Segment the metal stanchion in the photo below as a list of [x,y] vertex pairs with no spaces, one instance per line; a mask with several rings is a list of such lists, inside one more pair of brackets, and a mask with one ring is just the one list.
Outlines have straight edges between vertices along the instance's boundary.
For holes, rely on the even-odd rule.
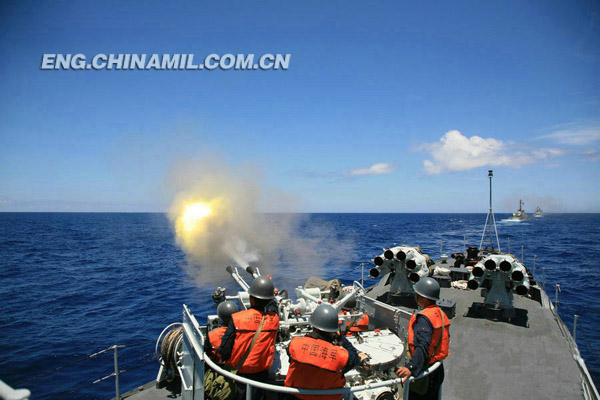
[[118,346],[114,344],[114,358],[115,378],[115,382],[116,400],[120,400],[119,381],[118,357]]

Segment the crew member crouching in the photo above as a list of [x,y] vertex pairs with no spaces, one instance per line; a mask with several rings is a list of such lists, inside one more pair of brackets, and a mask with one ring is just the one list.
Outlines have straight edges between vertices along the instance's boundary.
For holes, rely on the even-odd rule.
[[351,336],[358,332],[360,332],[368,330],[369,324],[369,319],[368,314],[362,313],[358,310],[357,303],[355,298],[350,298],[342,307],[342,311],[339,315],[341,316],[351,314],[361,314],[351,317],[350,320],[346,323],[345,330],[345,336]]
[[210,345],[206,347],[206,353],[216,362],[220,362],[219,354],[214,351],[221,347],[222,337],[223,337],[231,320],[232,315],[238,312],[239,310],[236,304],[231,301],[223,301],[217,307],[217,314],[221,322],[221,326],[208,332],[208,341]]
[[[450,322],[445,312],[436,305],[436,301],[439,300],[440,286],[434,279],[428,277],[420,279],[414,286],[416,303],[423,309],[418,313],[413,313],[408,326],[408,346],[411,357],[407,364],[396,371],[397,376],[405,379],[411,376],[417,376],[424,370],[436,362],[445,359],[449,354],[449,330]],[[444,376],[443,364],[427,377],[411,382],[410,399],[437,399]]]
[[[325,389],[342,388],[345,383],[344,373],[352,369],[360,362],[368,358],[364,353],[358,354],[356,350],[344,336],[340,336],[338,330],[338,317],[336,309],[330,305],[324,304],[317,307],[309,319],[309,322],[313,328],[312,332],[303,337],[296,337],[291,340],[288,349],[288,354],[290,363],[284,386],[308,389]],[[291,396],[304,400],[339,400],[343,394],[335,394],[331,395],[303,395]]]
[[[238,371],[238,375],[261,382],[266,382],[269,368],[273,365],[275,349],[275,342],[279,325],[279,319],[274,302],[274,286],[270,278],[258,276],[253,282],[249,290],[251,308],[233,314],[230,322],[222,339],[220,348],[217,350],[223,362],[226,362],[228,367]],[[255,389],[253,399],[261,398],[263,392]],[[243,395],[246,385],[239,385],[238,394]],[[252,343],[260,327],[260,332],[252,346]]]

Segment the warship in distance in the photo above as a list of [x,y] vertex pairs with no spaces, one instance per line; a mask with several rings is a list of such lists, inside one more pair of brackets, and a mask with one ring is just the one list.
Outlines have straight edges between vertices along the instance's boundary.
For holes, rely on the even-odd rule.
[[525,211],[523,207],[524,203],[521,198],[519,201],[519,209],[515,212],[512,215],[508,220],[511,221],[525,221],[529,220],[529,216],[528,215]]
[[543,217],[543,211],[538,205],[534,213],[534,217],[537,218]]

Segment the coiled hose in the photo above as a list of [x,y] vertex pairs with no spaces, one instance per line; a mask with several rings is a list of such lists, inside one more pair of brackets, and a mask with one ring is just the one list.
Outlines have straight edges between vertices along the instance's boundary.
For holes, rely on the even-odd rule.
[[167,381],[172,382],[179,374],[177,368],[177,363],[179,358],[177,354],[181,348],[183,328],[180,326],[174,328],[165,335],[161,345],[161,357],[167,373]]

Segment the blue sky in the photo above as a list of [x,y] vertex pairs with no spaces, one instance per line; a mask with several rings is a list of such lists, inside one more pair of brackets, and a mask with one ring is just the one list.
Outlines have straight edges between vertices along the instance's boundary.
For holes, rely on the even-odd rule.
[[[173,198],[168,181],[179,160],[218,158],[233,171],[255,170],[265,193],[280,192],[294,202],[266,195],[260,207],[264,211],[343,212],[487,212],[487,169],[495,169],[495,211],[514,211],[521,197],[530,211],[537,205],[552,212],[600,212],[600,6],[592,1],[402,2],[187,2],[174,5],[166,2],[47,2],[11,1],[0,4],[0,211],[166,211]],[[99,53],[186,53],[201,58],[212,53],[292,54],[289,69],[284,71],[101,71],[40,70],[43,53],[83,53],[90,58]]]

